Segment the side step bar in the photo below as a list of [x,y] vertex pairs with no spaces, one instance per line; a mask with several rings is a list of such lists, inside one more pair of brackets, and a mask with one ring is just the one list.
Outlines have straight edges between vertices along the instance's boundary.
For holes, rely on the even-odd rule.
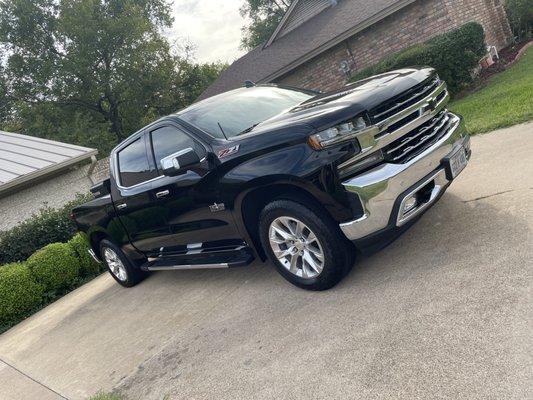
[[200,253],[186,254],[176,254],[149,259],[145,264],[140,267],[142,270],[149,271],[178,270],[211,269],[219,269],[239,267],[245,266],[251,264],[254,260],[253,250],[247,246],[239,246],[233,248],[219,249],[212,251],[204,251]]
[[156,266],[158,265],[147,267],[148,272],[149,271],[174,270],[184,270],[207,269],[221,269],[230,268],[230,265],[227,263],[222,263],[218,264],[191,264],[185,265],[163,266]]

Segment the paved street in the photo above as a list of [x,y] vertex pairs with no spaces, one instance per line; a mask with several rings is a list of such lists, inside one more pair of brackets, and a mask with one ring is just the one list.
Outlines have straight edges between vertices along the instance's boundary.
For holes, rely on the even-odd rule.
[[533,399],[533,318],[531,292],[533,255],[533,123],[472,138],[473,157],[470,165],[444,196],[411,230],[382,252],[358,262],[351,274],[335,289],[321,293],[305,292],[286,283],[269,264],[256,263],[244,269],[157,273],[134,289],[122,289],[107,274],[74,292],[0,336],[0,399],[84,399],[98,390],[120,389],[130,400],[179,399]]

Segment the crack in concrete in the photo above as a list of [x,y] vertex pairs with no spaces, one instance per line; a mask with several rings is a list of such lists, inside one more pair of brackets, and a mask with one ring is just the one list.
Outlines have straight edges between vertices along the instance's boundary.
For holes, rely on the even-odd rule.
[[[488,195],[479,197],[472,199],[468,200],[464,200],[463,203],[467,203],[481,200],[493,197],[500,195],[509,193],[514,192],[521,189],[513,189],[511,190],[503,191]],[[527,188],[524,190],[533,190],[533,188]]]
[[68,398],[62,395],[53,389],[42,383],[30,376],[11,364],[1,358],[0,357],[0,362],[6,365],[17,372],[30,380],[46,389],[51,392],[55,394],[61,398],[65,400],[69,400]]

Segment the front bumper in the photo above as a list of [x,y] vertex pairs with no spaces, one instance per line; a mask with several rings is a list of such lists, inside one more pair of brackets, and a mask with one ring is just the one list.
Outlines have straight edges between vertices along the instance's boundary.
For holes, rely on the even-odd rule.
[[[452,181],[447,176],[443,161],[448,156],[456,151],[461,145],[465,148],[468,160],[470,156],[470,139],[460,117],[450,113],[451,121],[451,127],[446,135],[437,142],[415,158],[404,164],[384,163],[369,171],[343,182],[344,189],[357,195],[362,205],[364,215],[358,219],[340,224],[341,230],[349,240],[355,241],[369,237],[388,228],[395,229],[402,227],[425,211],[438,200]],[[424,190],[424,198],[412,209],[404,214],[405,203],[416,194]]]

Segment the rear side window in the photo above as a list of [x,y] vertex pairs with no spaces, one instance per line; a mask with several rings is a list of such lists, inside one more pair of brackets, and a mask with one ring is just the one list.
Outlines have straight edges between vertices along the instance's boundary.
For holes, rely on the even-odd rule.
[[204,149],[185,133],[177,128],[170,126],[166,126],[157,129],[151,132],[151,136],[155,165],[156,163],[158,169],[161,170],[161,160],[170,155],[185,149],[191,148],[198,152],[201,159],[203,155]]
[[127,146],[118,153],[118,161],[120,180],[122,186],[126,187],[130,187],[157,177],[156,171],[150,169],[150,166],[148,160],[144,138],[142,137]]

